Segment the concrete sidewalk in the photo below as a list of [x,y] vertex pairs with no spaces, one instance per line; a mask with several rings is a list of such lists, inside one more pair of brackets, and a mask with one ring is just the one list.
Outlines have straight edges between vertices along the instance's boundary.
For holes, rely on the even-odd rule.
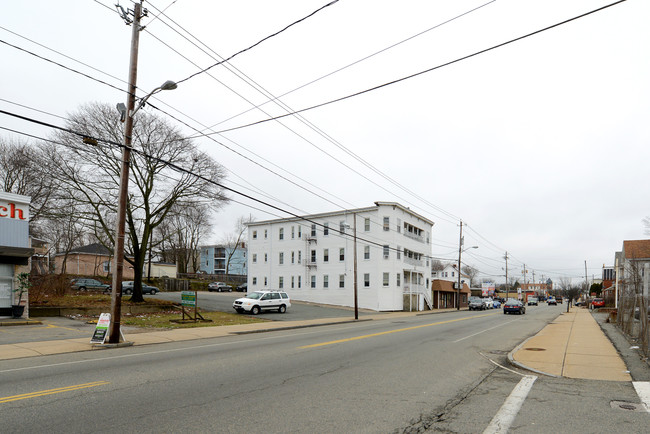
[[542,374],[561,377],[612,381],[632,381],[631,376],[623,360],[609,339],[605,335],[588,309],[572,307],[568,313],[563,313],[533,337],[528,339],[512,351],[508,357],[513,364]]

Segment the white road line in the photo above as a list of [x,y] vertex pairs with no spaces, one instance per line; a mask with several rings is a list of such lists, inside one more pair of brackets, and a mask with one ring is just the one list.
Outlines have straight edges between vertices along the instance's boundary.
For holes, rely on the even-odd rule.
[[645,405],[646,411],[650,412],[650,382],[632,382],[635,389],[643,404]]
[[499,410],[483,433],[484,434],[489,434],[506,433],[513,422],[535,381],[538,377],[536,376],[528,375],[523,377],[511,393]]
[[485,329],[473,334],[459,339],[455,341],[453,341],[453,343],[457,343],[464,340],[475,336],[494,329],[506,325],[515,321],[517,320],[512,320],[507,322],[499,324],[491,328]]

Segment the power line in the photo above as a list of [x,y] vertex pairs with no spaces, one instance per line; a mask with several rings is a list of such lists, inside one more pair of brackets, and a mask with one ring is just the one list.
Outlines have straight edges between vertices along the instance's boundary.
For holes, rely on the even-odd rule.
[[555,24],[507,41],[456,59],[421,71],[389,82],[338,98],[311,106],[289,113],[226,129],[214,132],[210,134],[219,134],[249,127],[301,113],[355,97],[395,84],[402,82],[442,68],[468,59],[502,47],[532,36],[590,15],[608,8],[626,1],[627,0],[621,0]]
[[181,80],[175,82],[178,84],[182,83],[215,67],[221,64],[229,61],[236,56],[252,49],[265,41],[282,33],[291,27],[300,23],[311,17],[326,8],[338,2],[338,0],[334,0],[319,8],[308,15],[288,25],[282,29],[262,39],[256,43],[250,46],[235,53],[226,59],[220,62],[218,62]]

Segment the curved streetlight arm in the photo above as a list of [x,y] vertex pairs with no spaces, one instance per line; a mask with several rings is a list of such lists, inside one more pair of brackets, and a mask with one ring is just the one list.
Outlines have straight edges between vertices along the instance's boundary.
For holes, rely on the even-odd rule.
[[170,80],[165,81],[160,87],[158,87],[151,91],[151,92],[141,99],[138,105],[129,115],[132,117],[137,113],[137,111],[145,105],[147,100],[153,95],[163,90],[173,90],[177,88],[177,84]]

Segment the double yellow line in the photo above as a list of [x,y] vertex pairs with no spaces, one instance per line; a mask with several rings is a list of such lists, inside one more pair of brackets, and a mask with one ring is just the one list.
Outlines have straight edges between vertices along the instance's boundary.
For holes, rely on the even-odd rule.
[[104,385],[111,384],[107,381],[99,381],[95,382],[87,383],[82,384],[52,389],[40,391],[24,394],[5,397],[0,397],[0,404],[14,401],[32,398],[49,395],[77,390]]
[[325,342],[297,347],[300,349],[305,349],[319,347],[336,344],[358,340],[370,338],[389,334],[413,330],[428,327],[462,321],[488,316],[495,315],[493,312],[488,314],[485,314],[449,320],[415,326],[376,333],[348,338],[326,342]]

